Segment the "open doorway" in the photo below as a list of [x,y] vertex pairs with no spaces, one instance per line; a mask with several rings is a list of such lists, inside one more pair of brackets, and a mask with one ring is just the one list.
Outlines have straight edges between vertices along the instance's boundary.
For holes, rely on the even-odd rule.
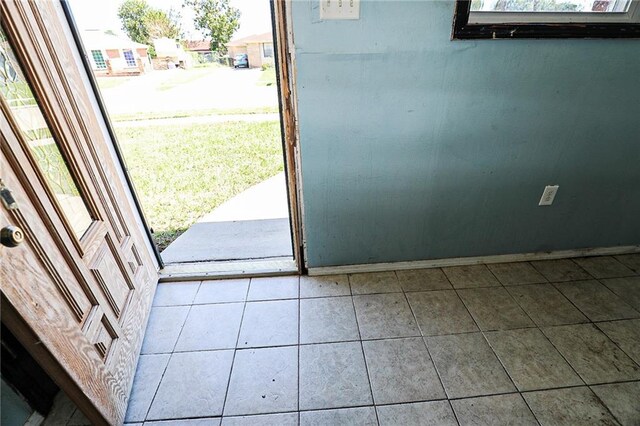
[[177,266],[183,271],[195,268],[202,273],[223,262],[282,261],[293,263],[292,229],[285,166],[276,64],[276,44],[273,38],[273,19],[270,1],[224,0],[105,0],[99,3],[67,0],[77,34],[110,125],[118,144],[165,266]]

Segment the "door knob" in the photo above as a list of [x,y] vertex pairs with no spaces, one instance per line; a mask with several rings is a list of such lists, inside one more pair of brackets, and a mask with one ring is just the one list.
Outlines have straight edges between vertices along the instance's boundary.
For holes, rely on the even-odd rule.
[[19,227],[15,226],[6,226],[0,230],[0,244],[7,247],[16,247],[24,241],[24,233]]

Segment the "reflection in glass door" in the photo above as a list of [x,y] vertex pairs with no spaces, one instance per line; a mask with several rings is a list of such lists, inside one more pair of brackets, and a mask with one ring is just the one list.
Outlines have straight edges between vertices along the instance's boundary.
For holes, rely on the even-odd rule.
[[50,190],[52,191],[78,240],[85,233],[92,221],[90,214],[74,180],[71,175],[67,163],[51,133],[48,125],[33,94],[3,30],[0,27],[0,96],[3,106],[14,120],[28,146],[31,153]]

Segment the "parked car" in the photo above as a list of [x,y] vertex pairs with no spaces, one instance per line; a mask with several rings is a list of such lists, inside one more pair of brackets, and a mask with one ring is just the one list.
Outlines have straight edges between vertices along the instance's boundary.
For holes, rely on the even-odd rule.
[[248,54],[239,54],[234,57],[234,68],[249,68],[248,58]]

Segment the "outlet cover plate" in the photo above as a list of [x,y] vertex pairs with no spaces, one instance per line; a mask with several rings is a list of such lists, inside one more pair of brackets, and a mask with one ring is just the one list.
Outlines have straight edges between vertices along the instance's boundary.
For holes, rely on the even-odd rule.
[[539,202],[539,206],[545,206],[552,205],[559,187],[559,185],[553,185],[549,186],[546,186],[544,190],[541,198]]
[[320,20],[358,20],[360,13],[360,0],[320,0]]

